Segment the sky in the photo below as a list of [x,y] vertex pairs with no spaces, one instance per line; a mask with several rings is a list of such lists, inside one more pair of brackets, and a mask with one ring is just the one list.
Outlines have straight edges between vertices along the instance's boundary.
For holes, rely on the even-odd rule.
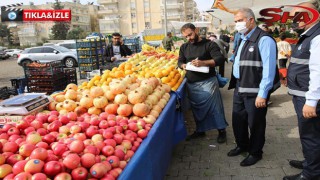
[[[215,0],[195,0],[195,1],[197,4],[198,8],[200,12],[203,11],[210,9],[210,8]],[[30,1],[31,0],[0,0],[0,6],[2,6],[17,3],[24,3],[24,5],[28,5]],[[34,2],[36,4],[45,4],[47,2],[53,2],[56,0],[34,0],[31,2]],[[82,4],[87,4],[87,2],[94,2],[96,4],[97,0],[80,0]],[[72,0],[61,0],[63,1],[67,1],[72,2]]]

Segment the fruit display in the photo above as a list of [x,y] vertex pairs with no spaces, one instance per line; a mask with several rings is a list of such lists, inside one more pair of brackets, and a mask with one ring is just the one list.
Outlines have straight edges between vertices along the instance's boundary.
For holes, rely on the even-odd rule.
[[[56,111],[49,111],[39,113],[35,115],[28,115],[14,125],[10,124],[4,125],[0,132],[0,178],[5,180],[12,179],[35,179],[44,180],[46,179],[59,180],[77,179],[75,180],[98,179],[111,180],[117,178],[130,160],[140,145],[142,141],[147,135],[152,125],[142,118],[133,118],[129,119],[125,117],[113,114],[103,113],[99,115],[91,115],[87,113],[79,116],[74,112],[70,112],[64,115]],[[137,107],[136,112],[142,114],[141,107]]]
[[175,91],[178,89],[184,78],[186,73],[185,70],[178,68],[178,56],[177,51],[167,51],[162,48],[156,48],[146,45],[142,45],[143,52],[136,54],[130,58],[125,62],[121,63],[118,67],[116,67],[111,70],[105,70],[101,76],[97,76],[93,78],[88,82],[84,82],[79,88],[84,89],[89,89],[94,86],[109,85],[112,79],[125,77],[126,75],[130,75],[134,76],[138,78],[146,78],[155,77],[161,80],[162,83],[170,86],[171,90]]

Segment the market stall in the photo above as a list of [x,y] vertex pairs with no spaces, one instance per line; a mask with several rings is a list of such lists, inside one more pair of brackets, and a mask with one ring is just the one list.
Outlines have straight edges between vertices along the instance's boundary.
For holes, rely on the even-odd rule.
[[[92,177],[98,179],[162,179],[165,175],[171,159],[171,154],[175,145],[183,140],[187,135],[181,106],[185,95],[185,83],[184,79],[185,71],[177,68],[177,57],[175,53],[143,45],[143,52],[135,55],[111,70],[106,70],[101,74],[96,75],[90,80],[77,85],[72,81],[67,81],[68,85],[60,92],[56,92],[50,95],[43,94],[23,94],[4,101],[0,103],[0,122],[5,123],[0,132],[0,178],[33,177],[37,176],[55,179],[87,179]],[[29,79],[36,77],[43,78],[44,74],[54,75],[61,72],[70,77],[76,76],[72,70],[65,70],[51,64],[30,64],[27,73]],[[35,87],[39,83],[47,85],[47,80],[35,81],[30,81]],[[54,163],[56,168],[53,172],[51,167]]]

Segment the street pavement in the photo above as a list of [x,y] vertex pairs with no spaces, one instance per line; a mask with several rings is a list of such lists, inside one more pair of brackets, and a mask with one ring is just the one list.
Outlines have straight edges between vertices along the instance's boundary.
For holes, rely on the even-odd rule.
[[[184,141],[178,144],[173,151],[172,160],[165,179],[168,180],[281,180],[286,175],[290,175],[302,172],[289,166],[288,160],[293,159],[303,159],[297,125],[297,120],[291,98],[287,93],[287,89],[282,87],[272,94],[271,99],[273,103],[269,107],[267,115],[266,142],[263,151],[263,159],[253,166],[247,167],[241,167],[240,162],[246,157],[243,155],[232,157],[228,157],[227,152],[235,147],[235,143],[233,134],[231,118],[232,114],[232,104],[233,90],[227,90],[227,84],[221,91],[223,99],[226,117],[227,121],[229,125],[227,129],[227,142],[223,144],[217,144],[216,139],[218,134],[217,130],[210,130],[204,138],[190,141]],[[185,113],[186,126],[190,134],[196,129],[191,110]],[[229,78],[232,64],[230,63],[226,65],[226,76]]]

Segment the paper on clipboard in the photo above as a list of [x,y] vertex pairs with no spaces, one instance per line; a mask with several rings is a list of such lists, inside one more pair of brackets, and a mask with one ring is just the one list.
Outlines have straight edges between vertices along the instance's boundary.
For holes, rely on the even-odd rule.
[[186,69],[186,70],[199,72],[204,73],[209,73],[209,68],[210,67],[206,66],[197,67],[191,64],[191,62],[189,62],[188,64],[187,62]]

